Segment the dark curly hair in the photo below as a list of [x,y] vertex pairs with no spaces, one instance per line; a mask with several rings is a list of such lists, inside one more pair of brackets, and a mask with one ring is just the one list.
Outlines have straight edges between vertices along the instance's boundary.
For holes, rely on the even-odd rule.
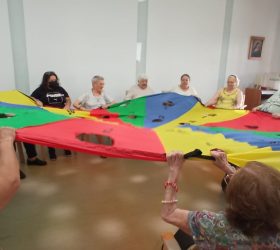
[[259,162],[250,162],[245,167],[240,169],[232,178],[226,190],[226,195],[228,206],[226,209],[226,217],[231,225],[239,229],[247,236],[275,234],[280,231],[280,172]]

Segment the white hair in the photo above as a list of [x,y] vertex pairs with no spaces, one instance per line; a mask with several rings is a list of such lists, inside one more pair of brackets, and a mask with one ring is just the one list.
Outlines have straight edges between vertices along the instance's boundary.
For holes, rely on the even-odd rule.
[[140,74],[137,79],[138,81],[138,82],[142,80],[148,80],[148,79],[147,75],[143,74]]
[[227,77],[229,78],[230,77],[234,77],[236,81],[236,86],[238,87],[240,83],[240,80],[236,74],[232,74]]
[[104,77],[97,75],[96,75],[91,79],[92,83],[93,84],[97,82],[97,81],[104,80]]

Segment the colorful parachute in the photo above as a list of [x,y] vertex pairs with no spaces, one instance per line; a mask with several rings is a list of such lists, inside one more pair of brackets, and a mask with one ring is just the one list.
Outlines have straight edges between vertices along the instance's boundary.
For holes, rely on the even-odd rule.
[[[111,157],[118,157],[160,161],[164,161],[166,152],[173,150],[180,150],[186,153],[199,148],[204,156],[209,156],[209,151],[214,148],[220,148],[226,151],[230,162],[239,166],[244,166],[248,161],[257,160],[280,170],[280,119],[275,119],[269,114],[261,112],[254,113],[244,110],[227,110],[206,108],[194,96],[188,97],[172,93],[164,93],[136,99],[115,104],[107,110],[98,109],[91,112],[79,111],[70,112],[66,110],[51,108],[38,108],[31,98],[17,91],[0,92],[0,114],[13,113],[14,117],[0,118],[0,126],[8,126],[17,128],[17,140],[27,142],[95,154],[99,154]],[[111,139],[112,144],[106,145],[80,140],[81,135],[92,135],[90,134],[106,136]]]

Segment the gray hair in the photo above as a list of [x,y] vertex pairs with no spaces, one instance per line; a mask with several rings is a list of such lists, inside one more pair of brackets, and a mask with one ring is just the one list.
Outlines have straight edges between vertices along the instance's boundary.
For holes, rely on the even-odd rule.
[[140,74],[137,79],[138,81],[143,80],[148,80],[148,79],[147,75],[143,74]]
[[93,84],[97,82],[97,81],[104,80],[104,77],[97,75],[96,75],[91,79],[92,83]]

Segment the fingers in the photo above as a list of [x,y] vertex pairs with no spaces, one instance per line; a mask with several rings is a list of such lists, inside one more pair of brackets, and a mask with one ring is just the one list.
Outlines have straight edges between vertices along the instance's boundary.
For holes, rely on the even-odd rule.
[[280,118],[280,114],[278,113],[274,113],[273,112],[272,117],[279,119]]
[[173,152],[168,153],[166,158],[167,160],[168,166],[169,164],[170,169],[177,168],[175,169],[180,169],[183,164],[184,160],[184,154],[182,152],[178,151],[171,151]]
[[172,151],[167,154],[167,159],[182,158],[184,157],[184,155],[182,151]]

